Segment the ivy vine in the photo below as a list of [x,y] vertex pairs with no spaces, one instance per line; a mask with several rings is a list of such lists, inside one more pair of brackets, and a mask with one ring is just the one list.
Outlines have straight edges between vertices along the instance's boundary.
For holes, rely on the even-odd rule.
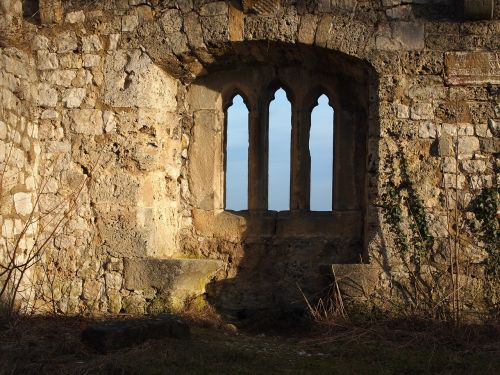
[[500,283],[500,217],[498,217],[499,205],[499,189],[497,187],[483,189],[480,194],[473,199],[471,203],[471,210],[475,217],[476,221],[468,224],[471,229],[485,245],[485,249],[488,255],[484,262],[486,282],[485,295],[487,302],[491,305],[495,305],[500,302],[493,303],[495,293],[498,293],[498,287]]
[[[400,151],[397,155],[399,162],[399,171],[394,167],[393,157],[389,156],[384,160],[387,177],[383,183],[382,202],[381,206],[384,220],[397,239],[396,246],[401,254],[407,254],[413,250],[412,260],[416,266],[420,266],[423,260],[429,257],[434,242],[434,238],[430,233],[422,200],[417,193],[411,180],[407,172],[407,167],[406,160]],[[411,233],[405,233],[404,226],[403,211],[403,207],[407,207],[409,218],[409,222],[408,227]],[[400,179],[397,178],[398,172]]]

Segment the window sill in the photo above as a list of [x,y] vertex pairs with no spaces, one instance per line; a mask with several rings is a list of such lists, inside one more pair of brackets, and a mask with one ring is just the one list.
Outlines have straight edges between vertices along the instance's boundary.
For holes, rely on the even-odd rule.
[[216,210],[210,211],[194,210],[195,225],[198,231],[204,234],[233,241],[244,238],[253,237],[300,238],[321,237],[327,239],[340,237],[361,238],[363,231],[362,224],[362,210],[336,210],[328,212],[318,211],[247,211]]

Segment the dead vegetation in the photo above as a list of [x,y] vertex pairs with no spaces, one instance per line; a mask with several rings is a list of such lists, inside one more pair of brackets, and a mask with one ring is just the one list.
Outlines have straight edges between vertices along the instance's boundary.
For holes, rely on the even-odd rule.
[[[79,206],[81,193],[89,184],[92,174],[99,165],[99,159],[94,162],[92,166],[84,176],[71,187],[62,189],[55,192],[48,187],[52,174],[59,170],[64,162],[60,155],[42,156],[43,162],[42,173],[33,167],[31,178],[33,187],[19,186],[16,177],[17,172],[12,167],[12,153],[14,148],[11,144],[6,153],[6,157],[0,165],[0,202],[9,206],[14,202],[8,217],[4,217],[2,232],[3,236],[0,243],[0,319],[16,319],[19,314],[31,314],[37,312],[35,298],[40,282],[48,281],[50,292],[50,280],[55,275],[50,275],[46,268],[47,262],[46,252],[53,247],[55,241],[62,232]],[[18,212],[13,209],[17,204],[15,194],[19,193],[22,188],[24,212]],[[37,280],[37,274],[32,270],[38,265],[47,280]],[[52,305],[52,312],[56,314],[56,308]],[[52,197],[48,205],[47,197]],[[12,223],[10,230],[7,223]],[[50,299],[54,306],[54,298]]]
[[478,374],[493,373],[500,364],[500,329],[494,326],[464,326],[457,328],[452,325],[415,321],[373,321],[362,324],[347,323],[330,326],[329,331],[312,324],[309,328],[309,333],[295,334],[290,329],[278,335],[270,335],[266,333],[250,334],[245,331],[230,333],[224,329],[201,327],[192,323],[192,340],[177,340],[173,339],[151,340],[137,347],[117,350],[104,355],[96,354],[85,347],[80,341],[80,332],[94,321],[78,318],[55,318],[37,317],[18,321],[15,325],[4,327],[0,333],[0,374],[160,374],[245,374],[268,373],[321,374],[398,374],[405,373],[460,374]]

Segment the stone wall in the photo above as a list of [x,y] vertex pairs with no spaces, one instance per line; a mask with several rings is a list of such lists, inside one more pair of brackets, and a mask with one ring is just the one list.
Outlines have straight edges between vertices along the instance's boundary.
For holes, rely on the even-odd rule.
[[[37,190],[30,183],[31,175],[44,186],[39,204],[32,203],[40,214],[59,204],[66,207],[64,222],[41,256],[42,261],[34,268],[32,308],[69,313],[87,312],[141,313],[168,300],[173,291],[162,291],[158,283],[123,281],[141,258],[148,262],[144,270],[171,259],[196,258],[221,260],[224,264],[208,288],[213,302],[222,308],[271,307],[302,304],[295,282],[307,284],[309,293],[320,292],[323,268],[337,262],[354,262],[349,246],[356,246],[367,266],[363,277],[370,277],[370,288],[362,288],[363,296],[384,307],[393,306],[392,298],[411,298],[415,268],[407,267],[411,254],[400,255],[394,229],[383,215],[389,180],[401,191],[409,184],[423,205],[429,229],[435,241],[425,265],[428,274],[441,272],[447,259],[445,241],[453,203],[444,204],[457,186],[460,198],[467,203],[484,188],[498,186],[499,60],[500,23],[497,6],[493,21],[462,22],[453,1],[281,1],[282,5],[269,13],[247,12],[224,1],[112,1],[96,4],[76,0],[65,2],[62,16],[43,16],[41,22],[52,24],[34,28],[32,18],[25,20],[18,35],[8,35],[1,43],[0,77],[1,97],[0,147],[14,146],[19,163],[8,167],[23,177],[8,191],[9,203],[2,203],[0,219],[5,240],[23,217],[19,196]],[[335,56],[368,66],[367,81],[368,134],[362,240],[354,245],[340,237],[335,245],[306,235],[276,236],[249,239],[239,234],[226,236],[224,219],[211,225],[206,217],[214,211],[198,212],[191,196],[193,165],[212,156],[200,148],[195,129],[205,124],[191,106],[188,94],[200,77],[242,66],[302,66],[310,70],[342,69],[348,74],[359,74]],[[463,250],[478,268],[483,266],[487,253],[464,245]],[[205,92],[202,100],[220,105],[221,92]],[[468,273],[463,275],[481,290],[482,278]],[[9,18],[2,7],[2,22],[14,25],[20,14]],[[250,222],[246,216],[236,214],[238,225],[245,228]],[[194,294],[206,290],[197,284]],[[341,254],[340,260],[332,260],[332,254]],[[452,151],[457,142],[458,156]]]
[[[19,264],[23,264],[29,256],[29,252],[33,245],[37,230],[37,223],[30,223],[29,218],[34,210],[33,193],[36,187],[38,173],[40,150],[40,145],[38,141],[38,125],[33,119],[33,109],[36,99],[32,87],[37,80],[33,59],[27,54],[15,48],[0,48],[0,209],[0,224],[1,228],[0,257],[2,265],[10,263],[11,256],[17,257]],[[13,282],[8,285],[5,295],[11,294],[15,285],[21,276],[17,271],[9,279]],[[21,280],[20,290],[23,291],[28,278],[32,276],[28,271],[25,280]],[[7,278],[5,272],[1,273],[0,279],[3,285]],[[24,299],[29,299],[29,295],[20,293]],[[22,239],[17,241],[19,234],[24,232]]]

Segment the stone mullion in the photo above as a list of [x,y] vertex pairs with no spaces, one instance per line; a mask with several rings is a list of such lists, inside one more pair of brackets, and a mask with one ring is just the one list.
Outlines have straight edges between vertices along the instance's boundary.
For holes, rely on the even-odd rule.
[[249,202],[249,210],[267,210],[268,186],[268,122],[269,120],[268,111],[264,110],[266,106],[261,105],[256,108],[250,108],[249,113],[249,174],[248,178],[249,184],[248,196]]
[[350,210],[358,208],[357,197],[357,192],[358,188],[355,179],[356,172],[355,165],[355,158],[356,144],[355,129],[360,126],[357,122],[355,113],[345,110],[340,109],[335,111],[334,142],[334,163],[333,186],[333,208],[336,210]]
[[310,206],[310,169],[309,134],[311,123],[311,112],[300,108],[292,108],[292,115],[291,170],[291,210],[309,210]]

